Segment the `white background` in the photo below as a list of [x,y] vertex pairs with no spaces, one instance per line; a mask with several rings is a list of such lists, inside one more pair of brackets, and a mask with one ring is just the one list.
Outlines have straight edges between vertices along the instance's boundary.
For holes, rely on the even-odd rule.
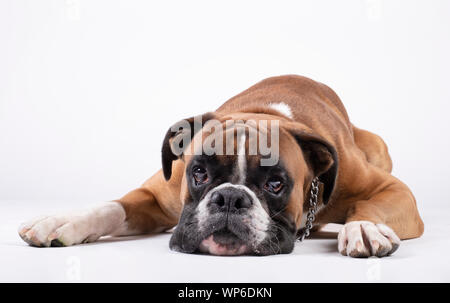
[[[55,207],[65,208],[118,198],[139,185],[160,167],[160,146],[165,132],[171,124],[183,118],[215,109],[229,98],[266,77],[284,74],[300,74],[327,84],[340,96],[354,124],[381,135],[388,144],[394,163],[394,174],[410,186],[417,199],[420,211],[448,213],[450,169],[447,155],[449,147],[450,1],[392,1],[372,0],[324,1],[102,1],[92,0],[44,1],[2,0],[0,4],[0,211],[7,220],[2,222],[2,229],[16,248],[25,248],[15,234],[16,220],[23,220],[24,213],[39,215],[51,201]],[[424,223],[436,220],[430,215]],[[437,227],[449,226],[443,220]]]

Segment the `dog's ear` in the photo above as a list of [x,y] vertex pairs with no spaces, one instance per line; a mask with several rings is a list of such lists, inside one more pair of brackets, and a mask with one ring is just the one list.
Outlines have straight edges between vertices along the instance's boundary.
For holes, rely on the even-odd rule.
[[169,180],[172,174],[172,162],[180,158],[184,150],[192,140],[196,132],[202,129],[206,122],[214,118],[214,113],[207,113],[205,114],[182,120],[176,123],[170,127],[165,136],[162,146],[162,166],[165,179]]
[[334,190],[338,172],[338,156],[335,148],[321,136],[301,130],[289,130],[299,144],[304,156],[305,160],[313,173],[314,177],[318,177],[320,182],[322,182],[324,186],[323,199],[324,204],[328,203],[330,197]]

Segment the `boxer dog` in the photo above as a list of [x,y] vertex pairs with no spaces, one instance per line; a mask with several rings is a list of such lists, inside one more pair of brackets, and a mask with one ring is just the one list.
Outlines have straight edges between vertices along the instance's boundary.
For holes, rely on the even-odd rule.
[[163,232],[176,226],[170,241],[170,249],[187,253],[201,252],[217,255],[267,255],[292,252],[299,232],[304,229],[308,217],[313,218],[314,229],[328,223],[344,224],[338,235],[338,251],[343,255],[354,257],[385,256],[392,254],[399,246],[400,240],[422,236],[424,226],[417,209],[415,199],[409,188],[391,174],[392,164],[386,145],[379,136],[356,127],[351,123],[344,107],[336,93],[325,85],[301,76],[289,75],[263,80],[228,101],[214,112],[180,121],[169,129],[164,139],[162,149],[162,168],[139,188],[132,191],[116,201],[103,203],[85,211],[37,218],[21,225],[19,235],[28,244],[39,247],[66,246],[95,241],[105,235],[121,236]]

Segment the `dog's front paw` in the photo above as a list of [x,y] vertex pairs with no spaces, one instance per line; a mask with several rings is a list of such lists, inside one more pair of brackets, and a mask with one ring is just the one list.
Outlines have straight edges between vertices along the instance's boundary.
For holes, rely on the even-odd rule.
[[353,257],[364,257],[375,256],[382,257],[391,254],[396,251],[400,244],[400,239],[391,228],[383,224],[377,224],[367,221],[354,221],[345,224],[338,235],[338,249],[341,254]]
[[54,216],[46,216],[34,219],[21,225],[19,228],[19,235],[24,241],[33,246],[43,247],[56,246],[67,246],[89,241],[89,237],[91,236],[92,240],[96,237],[95,235],[89,235],[88,223],[86,219],[86,215],[56,215]]
[[20,236],[24,241],[33,246],[43,247],[58,246],[67,246],[96,241],[99,237],[109,234],[119,227],[125,221],[125,213],[122,207],[118,203],[110,202],[101,206],[82,212],[68,214],[49,216],[43,216],[25,223],[20,226],[18,231]]

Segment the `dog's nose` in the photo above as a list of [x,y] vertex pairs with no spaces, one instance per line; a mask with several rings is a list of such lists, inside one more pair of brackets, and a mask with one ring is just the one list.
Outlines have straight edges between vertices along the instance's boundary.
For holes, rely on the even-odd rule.
[[250,208],[252,204],[250,197],[244,192],[240,190],[230,188],[226,188],[221,190],[214,192],[211,197],[211,203],[215,205],[220,209],[226,211],[234,211],[242,209]]

